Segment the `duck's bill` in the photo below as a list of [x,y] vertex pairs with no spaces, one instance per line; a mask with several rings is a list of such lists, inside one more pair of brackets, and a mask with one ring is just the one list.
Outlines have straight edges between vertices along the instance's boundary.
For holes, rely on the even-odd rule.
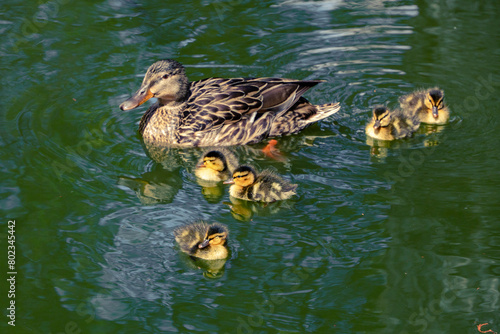
[[134,95],[125,101],[120,105],[120,109],[125,111],[133,109],[139,106],[148,100],[153,97],[153,93],[148,89],[142,89],[142,86]]
[[433,106],[432,110],[432,114],[434,118],[438,118],[438,108],[435,106]]
[[230,180],[223,181],[223,184],[234,184],[234,180],[232,179],[228,179]]
[[202,249],[203,248],[207,247],[209,244],[209,240],[207,239],[205,240],[200,244],[199,243],[198,248]]

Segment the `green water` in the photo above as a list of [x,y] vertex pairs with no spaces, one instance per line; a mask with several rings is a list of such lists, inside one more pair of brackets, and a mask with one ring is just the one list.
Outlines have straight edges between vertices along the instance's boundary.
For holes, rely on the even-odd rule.
[[[459,333],[500,332],[500,123],[499,112],[500,65],[500,2],[492,0],[392,1],[148,1],[110,0],[106,1],[44,0],[36,2],[3,1],[0,13],[0,102],[1,219],[0,223],[1,333]],[[305,94],[315,104],[340,101],[341,112],[294,136],[278,139],[285,161],[270,160],[259,151],[265,143],[235,149],[241,160],[263,168],[271,167],[300,186],[295,199],[265,207],[241,203],[229,207],[227,188],[202,189],[191,172],[200,150],[146,151],[137,132],[139,120],[147,105],[125,113],[117,107],[138,88],[148,65],[162,58],[173,58],[184,64],[191,81],[209,77],[271,76],[327,80]],[[453,113],[448,126],[423,128],[414,138],[384,147],[367,146],[364,128],[374,104],[395,105],[398,96],[419,88],[441,86]],[[179,254],[171,233],[176,226],[199,219],[220,222],[229,225],[231,257],[222,269],[214,271]],[[15,298],[8,297],[8,221],[15,219],[16,273]],[[15,327],[8,325],[7,306],[15,300]]]

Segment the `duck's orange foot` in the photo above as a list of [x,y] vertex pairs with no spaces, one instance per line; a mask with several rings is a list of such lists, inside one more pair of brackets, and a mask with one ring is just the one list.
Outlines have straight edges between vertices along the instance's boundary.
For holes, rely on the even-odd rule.
[[494,331],[490,329],[486,330],[482,330],[482,328],[484,325],[488,325],[488,323],[485,323],[477,325],[477,330],[481,333],[497,333],[495,332]]
[[286,161],[286,159],[279,150],[275,147],[278,143],[277,140],[273,139],[269,141],[268,145],[262,149],[263,153],[268,157],[275,160],[280,161]]

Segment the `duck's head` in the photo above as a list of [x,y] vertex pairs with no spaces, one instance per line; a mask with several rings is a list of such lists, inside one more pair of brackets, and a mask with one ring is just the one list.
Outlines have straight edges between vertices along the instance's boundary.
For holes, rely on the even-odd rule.
[[189,83],[183,66],[175,60],[168,59],[158,61],[150,66],[143,80],[141,87],[135,94],[120,105],[120,110],[127,110],[134,109],[153,97],[158,98],[160,105],[182,102],[189,96]]
[[225,157],[224,154],[219,151],[214,150],[206,153],[203,158],[203,163],[202,163],[196,166],[199,168],[207,168],[220,172],[224,171],[227,167],[227,162]]
[[381,106],[383,107],[378,107],[374,108],[373,113],[373,117],[374,123],[373,127],[376,131],[377,130],[382,127],[387,127],[390,123],[391,119],[389,109],[386,107]]
[[256,172],[252,167],[244,165],[242,165],[235,169],[233,173],[233,178],[230,180],[224,181],[225,184],[235,184],[242,187],[247,187],[253,184],[254,183],[257,176]]
[[204,249],[209,250],[208,247],[224,246],[227,240],[228,236],[228,230],[224,225],[215,223],[210,225],[205,238],[202,242],[198,244],[198,249]]
[[444,99],[444,92],[438,88],[432,88],[427,91],[424,101],[425,105],[428,109],[428,110],[432,112],[432,115],[436,120],[439,116],[439,110],[443,109],[445,107],[443,99]]

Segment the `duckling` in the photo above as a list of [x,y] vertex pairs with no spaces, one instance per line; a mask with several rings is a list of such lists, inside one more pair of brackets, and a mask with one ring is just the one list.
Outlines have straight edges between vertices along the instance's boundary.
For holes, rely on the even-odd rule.
[[234,169],[238,166],[238,161],[235,155],[231,151],[221,148],[217,148],[219,149],[206,151],[199,160],[195,170],[195,175],[202,180],[219,182],[224,181],[230,178]]
[[229,232],[226,225],[215,223],[210,225],[203,221],[199,221],[188,225],[177,228],[174,232],[175,239],[182,251],[193,257],[209,260],[216,260],[228,258],[228,252],[226,244]]
[[367,135],[376,139],[383,140],[393,140],[407,137],[411,137],[414,132],[418,129],[420,123],[416,116],[410,116],[404,114],[398,109],[391,111],[386,107],[382,106],[374,108],[372,120],[368,123],[365,130]]
[[450,114],[448,107],[444,104],[444,91],[436,87],[430,89],[417,91],[401,97],[399,98],[400,106],[405,114],[417,115],[421,123],[436,124],[444,124],[449,120]]
[[265,170],[258,174],[253,167],[242,165],[237,168],[233,173],[233,179],[224,181],[225,184],[232,184],[229,191],[231,196],[237,198],[250,201],[265,202],[269,203],[279,200],[283,200],[291,198],[296,192],[297,184],[292,184],[284,180],[280,176],[269,170]]

